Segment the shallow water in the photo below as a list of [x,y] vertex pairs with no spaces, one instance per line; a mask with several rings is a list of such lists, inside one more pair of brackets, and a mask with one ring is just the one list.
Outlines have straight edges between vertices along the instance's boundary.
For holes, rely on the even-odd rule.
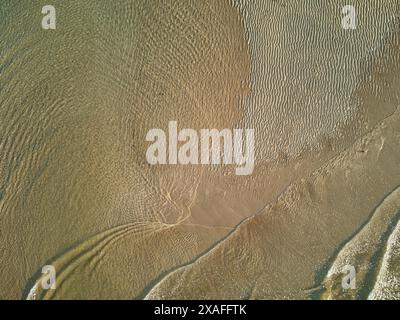
[[[224,1],[89,0],[53,1],[57,16],[57,30],[42,30],[41,6],[34,2],[3,0],[0,6],[0,145],[0,274],[0,299],[52,299],[231,298],[333,298],[398,298],[398,238],[396,230],[398,197],[392,201],[386,217],[377,225],[373,223],[383,209],[379,206],[400,183],[398,140],[400,133],[398,110],[400,93],[399,12],[397,1],[354,1],[358,11],[358,29],[347,32],[340,28],[341,1]],[[175,119],[183,129],[253,127],[256,133],[256,167],[252,176],[236,177],[232,166],[149,166],[146,161],[146,132],[153,128],[164,128]],[[335,292],[338,284],[327,278],[329,270],[341,265],[343,256],[361,268],[372,261],[377,265],[371,278],[368,269],[357,276],[364,281],[354,293]],[[52,264],[57,272],[57,290],[41,289],[42,266]],[[346,247],[359,243],[359,236],[366,231],[370,247],[361,259]]]

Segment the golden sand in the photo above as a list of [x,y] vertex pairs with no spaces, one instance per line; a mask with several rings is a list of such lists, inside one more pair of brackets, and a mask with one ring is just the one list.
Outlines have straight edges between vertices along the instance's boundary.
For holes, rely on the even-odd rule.
[[[399,10],[396,1],[354,1],[359,11],[358,29],[348,33],[340,28],[341,1],[227,1],[88,0],[53,1],[58,17],[56,30],[42,31],[40,9],[36,4],[3,0],[0,19],[4,33],[0,38],[0,245],[0,299],[139,299],[180,298],[211,299],[364,298],[368,296],[380,298],[397,297],[397,282],[391,286],[390,276],[398,277],[398,230],[395,225],[398,206],[400,125],[398,107],[400,103]],[[175,121],[187,128],[254,128],[256,133],[256,166],[252,176],[235,176],[235,166],[150,166],[146,161],[146,133],[153,128],[166,128],[169,121]],[[358,278],[362,283],[356,293],[344,294],[337,290],[341,278],[329,277],[349,260],[361,268],[373,260],[374,268],[361,270]],[[41,268],[51,263],[57,271],[57,290],[42,290]],[[361,256],[346,247],[358,244],[364,231],[371,244]],[[391,210],[379,207],[389,199]],[[387,219],[379,219],[383,209]]]

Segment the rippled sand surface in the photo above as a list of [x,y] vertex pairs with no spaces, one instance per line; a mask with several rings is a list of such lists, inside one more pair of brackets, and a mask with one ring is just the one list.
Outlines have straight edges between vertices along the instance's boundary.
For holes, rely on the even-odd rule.
[[[357,30],[345,31],[340,26],[342,1],[231,0],[205,1],[118,0],[52,1],[57,11],[57,30],[41,29],[41,7],[36,4],[3,0],[0,6],[0,158],[0,274],[0,299],[151,299],[174,298],[211,299],[387,299],[400,298],[400,168],[400,11],[398,1],[353,1],[358,13]],[[233,166],[149,166],[146,161],[146,133],[153,128],[164,128],[175,119],[181,128],[255,128],[256,140],[256,165],[252,176],[235,176]],[[42,290],[41,268],[51,263],[57,271],[57,290]],[[356,289],[342,290],[342,269],[353,264],[357,273]]]

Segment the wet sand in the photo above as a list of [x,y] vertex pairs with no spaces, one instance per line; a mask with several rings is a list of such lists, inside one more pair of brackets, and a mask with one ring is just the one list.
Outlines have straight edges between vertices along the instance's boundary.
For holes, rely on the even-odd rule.
[[[400,126],[398,108],[400,103],[399,10],[397,2],[355,1],[359,12],[358,29],[348,33],[340,28],[341,1],[225,1],[94,1],[54,1],[58,19],[56,31],[43,31],[40,27],[40,8],[33,4],[18,4],[5,0],[0,13],[2,28],[0,66],[0,273],[1,299],[132,299],[187,298],[198,299],[379,298],[398,297],[398,206]],[[146,161],[146,132],[153,128],[165,128],[172,119],[188,129],[254,127],[256,134],[256,166],[252,176],[235,176],[235,166],[150,166]],[[356,291],[341,293],[339,272],[344,262],[358,264],[360,283]],[[46,290],[40,288],[41,269],[44,264],[53,264],[57,271],[57,290]],[[364,233],[371,244],[361,256],[351,246],[358,247]]]

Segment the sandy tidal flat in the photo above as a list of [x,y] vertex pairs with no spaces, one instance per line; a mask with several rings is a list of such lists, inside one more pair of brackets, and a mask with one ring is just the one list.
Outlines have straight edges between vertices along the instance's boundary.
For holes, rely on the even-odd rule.
[[[356,30],[344,31],[340,24],[342,0],[293,1],[245,0],[191,1],[124,0],[52,1],[57,11],[57,30],[42,30],[39,4],[3,0],[0,6],[0,150],[0,299],[162,299],[166,298],[221,299],[384,299],[400,297],[399,247],[400,125],[400,29],[399,6],[396,0],[354,1],[358,19]],[[256,136],[254,173],[249,176],[235,176],[235,166],[177,165],[150,166],[146,161],[146,132],[153,128],[166,128],[171,120],[187,128],[254,128]],[[341,269],[351,263],[357,270],[357,289],[341,290]],[[57,289],[43,290],[41,269],[50,263],[57,271]]]

